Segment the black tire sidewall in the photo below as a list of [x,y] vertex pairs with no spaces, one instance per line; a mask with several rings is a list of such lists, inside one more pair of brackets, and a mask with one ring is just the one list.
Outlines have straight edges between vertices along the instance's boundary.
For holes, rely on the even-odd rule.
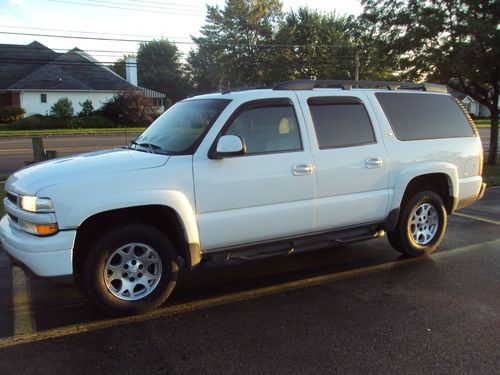
[[[163,303],[174,289],[176,283],[178,268],[173,244],[165,234],[156,228],[145,224],[132,224],[113,229],[96,242],[87,259],[85,270],[85,284],[89,295],[94,302],[102,311],[115,316],[135,314],[154,309]],[[112,294],[107,288],[104,277],[104,269],[109,256],[116,250],[129,242],[145,243],[157,251],[162,261],[162,275],[158,284],[152,292],[140,300],[132,301],[121,300]]]
[[[396,243],[402,248],[399,249],[405,254],[411,256],[418,256],[432,253],[439,245],[443,238],[447,222],[447,215],[443,201],[439,195],[432,191],[423,191],[413,195],[406,203],[403,208],[397,230],[398,234]],[[413,212],[416,208],[425,203],[430,203],[436,210],[439,222],[438,229],[433,239],[427,245],[420,245],[414,240],[411,231],[411,227],[409,224]]]

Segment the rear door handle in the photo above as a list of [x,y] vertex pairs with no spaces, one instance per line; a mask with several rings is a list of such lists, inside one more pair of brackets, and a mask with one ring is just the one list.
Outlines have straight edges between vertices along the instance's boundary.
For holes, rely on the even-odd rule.
[[313,165],[309,164],[296,164],[292,166],[292,174],[295,176],[302,176],[309,175],[313,172],[314,168]]
[[381,158],[380,158],[375,157],[375,158],[367,158],[365,164],[367,169],[380,168],[383,164],[383,162]]

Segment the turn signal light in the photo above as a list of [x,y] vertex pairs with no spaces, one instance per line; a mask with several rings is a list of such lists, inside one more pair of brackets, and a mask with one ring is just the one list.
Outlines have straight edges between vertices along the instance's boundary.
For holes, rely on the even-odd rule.
[[58,227],[57,224],[48,224],[46,225],[35,225],[36,231],[38,235],[42,235],[44,236],[53,234],[57,232],[58,231]]

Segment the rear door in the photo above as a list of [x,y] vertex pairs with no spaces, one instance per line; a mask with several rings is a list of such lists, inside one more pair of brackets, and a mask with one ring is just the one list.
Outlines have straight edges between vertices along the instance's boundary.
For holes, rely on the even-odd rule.
[[318,90],[316,91],[298,91],[297,93],[308,127],[311,144],[311,150],[316,169],[316,223],[315,227],[317,231],[354,226],[382,221],[386,217],[388,204],[389,162],[380,129],[376,124],[375,116],[363,92],[340,91],[336,92],[332,90],[326,91]]
[[[215,136],[208,137],[194,155],[194,176],[199,228],[203,250],[212,250],[237,245],[247,244],[311,232],[313,228],[314,214],[314,167],[303,119],[296,110],[298,103],[295,97],[278,97],[274,98],[251,100],[239,105]],[[208,158],[208,148],[213,146],[219,137],[226,134],[238,135],[246,145],[246,154],[217,160]]]

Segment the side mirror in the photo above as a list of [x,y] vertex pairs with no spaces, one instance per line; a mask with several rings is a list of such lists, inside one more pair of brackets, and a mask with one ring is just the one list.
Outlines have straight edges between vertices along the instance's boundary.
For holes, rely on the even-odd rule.
[[217,145],[215,150],[210,153],[210,158],[215,159],[221,159],[227,157],[241,155],[245,154],[245,148],[241,138],[235,135],[224,135],[218,140]]

